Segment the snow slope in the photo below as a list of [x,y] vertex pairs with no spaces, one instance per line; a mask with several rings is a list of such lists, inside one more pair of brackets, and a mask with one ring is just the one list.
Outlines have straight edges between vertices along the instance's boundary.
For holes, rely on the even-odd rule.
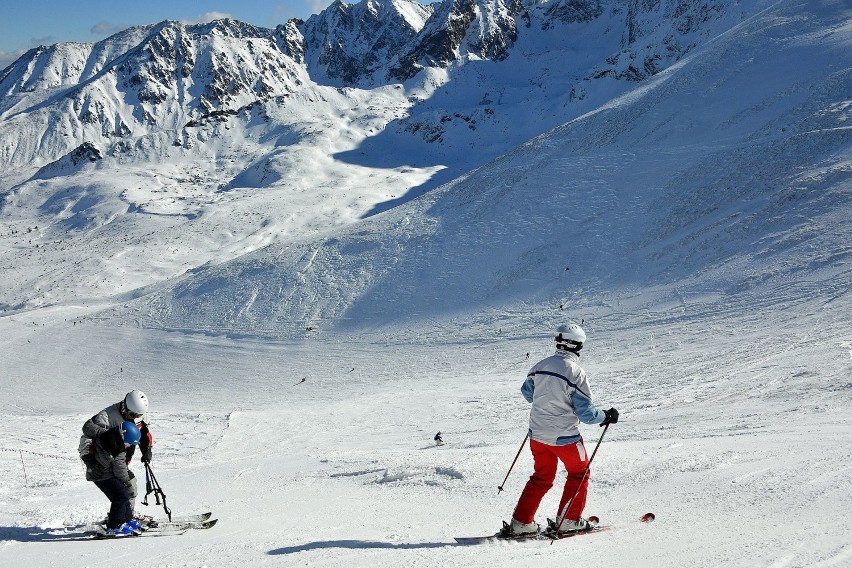
[[[623,293],[655,284],[738,295],[763,282],[795,281],[803,270],[843,275],[850,250],[841,235],[848,235],[850,130],[847,124],[850,69],[835,66],[847,48],[840,32],[811,43],[812,25],[823,26],[818,18],[767,28],[762,18],[741,27],[640,88],[412,202],[338,232],[273,244],[228,262],[201,267],[172,286],[131,303],[123,311],[137,325],[303,335],[306,328],[362,330],[385,324],[454,317],[534,303],[567,304],[582,314],[594,308],[601,290]],[[788,73],[792,61],[799,71]]]
[[[70,45],[35,51],[1,73],[0,162],[5,174],[0,182],[0,310],[6,313],[57,304],[122,300],[208,264],[219,264],[272,243],[316,239],[342,226],[402,204],[619,95],[763,6],[766,0],[705,0],[679,8],[675,0],[625,9],[611,0],[580,18],[571,3],[524,3],[523,25],[515,37],[503,3],[454,3],[448,0],[440,16],[413,40],[425,61],[414,57],[409,81],[370,88],[324,86],[319,70],[298,62],[300,38],[309,43],[293,21],[272,31],[227,19],[195,26],[169,22],[127,30],[92,46]],[[347,68],[362,55],[361,34],[344,33],[350,24],[372,29],[378,4],[365,1],[350,9],[339,2],[301,28],[327,29],[344,50],[336,64]],[[413,31],[421,25],[396,2],[383,2],[383,7],[397,11]],[[392,62],[381,57],[372,63],[380,75]],[[493,11],[499,23],[487,21]]]
[[[252,250],[165,283],[151,275],[176,240],[202,249],[211,233],[158,223],[147,238],[127,247],[135,259],[106,258],[67,247],[65,263],[125,263],[128,298],[109,298],[96,282],[51,281],[57,254],[41,269],[34,248],[27,263],[7,238],[1,259],[15,258],[16,276],[44,287],[44,303],[9,309],[0,319],[0,476],[0,566],[96,566],[124,559],[154,566],[540,566],[544,564],[669,567],[696,566],[826,567],[852,565],[852,468],[850,292],[852,132],[848,127],[852,14],[844,2],[782,2],[738,26],[639,88],[418,199],[366,219],[335,223],[347,209],[322,209],[273,191],[267,196],[276,216],[293,215],[305,229],[266,241],[261,231]],[[551,351],[550,329],[567,319],[583,321],[590,339],[582,355],[598,403],[622,411],[596,456],[587,512],[601,517],[613,530],[561,542],[468,547],[454,546],[452,536],[492,533],[510,514],[532,464],[524,451],[502,494],[496,491],[525,433],[527,406],[518,392],[526,369]],[[213,510],[220,520],[214,529],[175,537],[103,542],[76,541],[69,527],[101,518],[106,500],[83,477],[75,452],[79,424],[135,385],[150,396],[156,472],[175,514]],[[148,192],[142,203],[158,220],[192,212],[193,195],[171,202]],[[62,206],[71,223],[96,223],[109,232],[110,209],[87,210],[83,199]],[[380,176],[372,169],[354,182],[377,192],[392,192],[401,170]],[[37,231],[23,209],[3,230]],[[50,302],[50,293],[70,285],[79,301]],[[211,191],[205,198],[247,200],[263,196]],[[558,490],[550,492],[538,514],[553,516]],[[582,430],[590,449],[602,431],[594,426]],[[647,510],[658,516],[650,526],[636,521]],[[448,444],[435,448],[431,438],[439,430]],[[119,183],[147,173],[128,171]]]

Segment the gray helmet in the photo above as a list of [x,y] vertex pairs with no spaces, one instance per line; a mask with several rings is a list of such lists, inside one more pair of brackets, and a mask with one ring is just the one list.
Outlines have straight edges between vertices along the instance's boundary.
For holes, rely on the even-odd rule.
[[577,352],[581,350],[586,340],[586,335],[583,329],[578,324],[563,324],[558,327],[555,338],[557,349],[572,351]]

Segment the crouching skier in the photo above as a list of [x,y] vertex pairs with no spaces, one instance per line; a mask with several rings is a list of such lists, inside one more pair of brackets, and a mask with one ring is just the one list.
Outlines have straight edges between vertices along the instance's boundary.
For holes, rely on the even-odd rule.
[[132,517],[132,501],[135,497],[134,476],[127,466],[126,451],[130,448],[134,448],[139,442],[141,435],[135,423],[131,421],[125,421],[121,425],[108,429],[91,440],[92,451],[82,458],[87,467],[86,479],[93,482],[107,496],[111,504],[106,525],[106,535],[116,537],[130,536],[141,530],[141,523]]
[[[126,394],[122,400],[103,409],[84,423],[78,451],[81,457],[85,463],[94,452],[93,440],[110,429],[120,425],[127,421],[135,423],[140,432],[139,446],[141,451],[141,459],[143,463],[150,463],[151,459],[152,436],[146,423],[144,417],[148,410],[149,404],[147,397],[143,392],[134,389]],[[130,473],[130,488],[129,486],[131,516],[144,523],[149,523],[152,519],[148,517],[135,515],[135,502],[137,494],[136,478]],[[130,445],[125,452],[126,465],[129,465],[135,452],[136,445]]]

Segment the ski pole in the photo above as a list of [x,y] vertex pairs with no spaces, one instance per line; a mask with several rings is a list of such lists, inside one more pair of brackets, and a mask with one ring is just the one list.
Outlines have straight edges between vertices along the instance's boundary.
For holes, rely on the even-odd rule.
[[520,454],[524,447],[529,437],[529,431],[528,431],[509,469],[503,481],[499,487],[498,485],[498,496],[502,492],[504,488],[503,486],[507,480],[514,466],[518,459]]
[[[163,491],[152,470],[149,463],[145,463],[146,472],[146,476],[150,475],[152,491],[154,493],[157,505],[163,504],[162,505],[170,522],[171,520],[171,512],[166,503],[166,493]],[[162,497],[162,504],[160,501],[160,497]],[[147,499],[147,492],[146,494],[146,501]]]
[[153,489],[150,474],[146,464],[145,470],[146,478],[146,492],[143,500],[141,505],[148,506],[148,495],[152,493]]
[[559,531],[565,519],[565,516],[570,506],[577,495],[590,470],[591,464],[610,425],[611,424],[606,424],[589,460],[574,494],[566,503],[558,517],[558,522],[553,540],[558,539]]

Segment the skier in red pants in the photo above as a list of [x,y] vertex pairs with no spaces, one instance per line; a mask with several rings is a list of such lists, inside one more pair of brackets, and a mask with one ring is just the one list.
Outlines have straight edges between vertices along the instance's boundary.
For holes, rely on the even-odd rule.
[[581,516],[585,506],[588,484],[588,473],[583,477],[589,460],[578,427],[580,421],[589,424],[612,424],[618,422],[618,411],[614,408],[604,411],[594,405],[585,371],[579,364],[579,354],[586,340],[585,331],[576,324],[560,326],[555,337],[556,353],[536,364],[530,371],[521,389],[523,395],[532,405],[530,413],[530,447],[534,460],[534,472],[525,486],[506,531],[508,536],[520,536],[539,533],[541,527],[533,519],[543,497],[552,486],[557,472],[558,463],[562,462],[568,474],[560,501],[557,519],[570,499],[574,497],[565,513],[560,532],[588,530],[592,526]]

